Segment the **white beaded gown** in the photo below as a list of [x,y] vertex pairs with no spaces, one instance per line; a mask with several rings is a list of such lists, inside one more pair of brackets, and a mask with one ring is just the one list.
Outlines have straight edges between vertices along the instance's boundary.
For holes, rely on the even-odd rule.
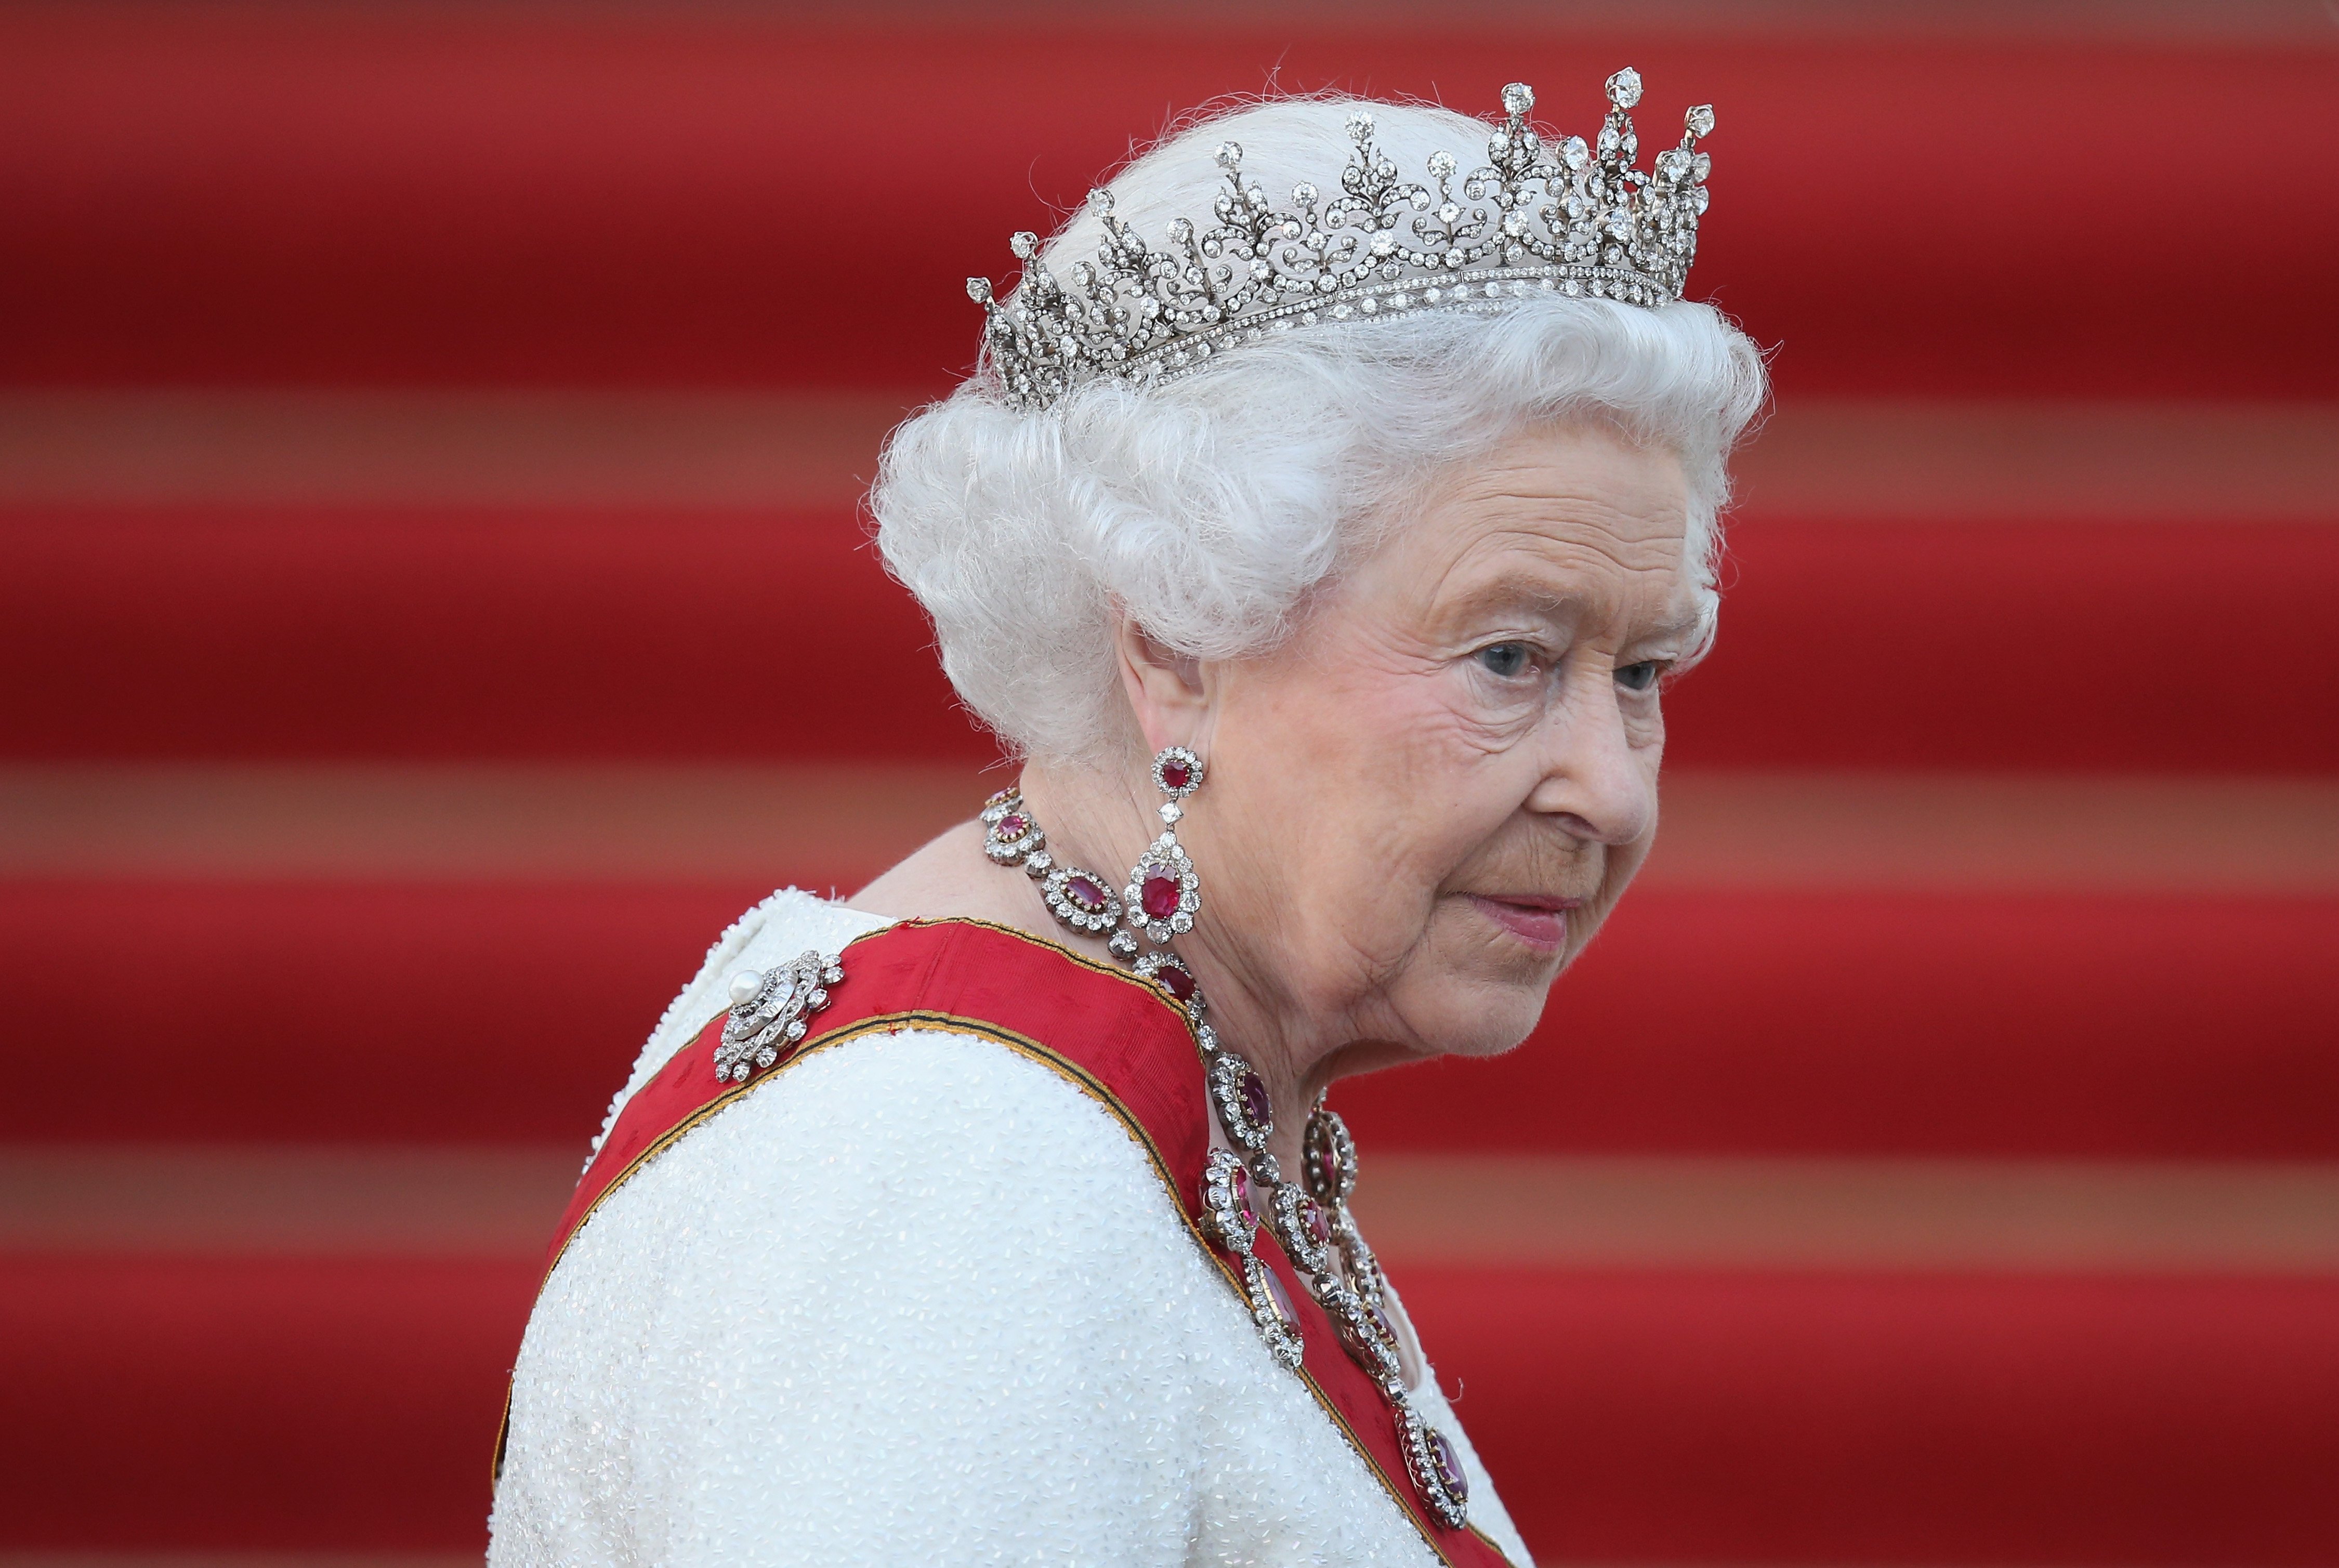
[[[1110,1568],[1212,1564],[1436,1564],[1437,1553],[1298,1379],[1271,1359],[1243,1304],[1199,1246],[1158,1171],[1120,1124],[1057,1073],[985,1038],[932,1029],[851,1040],[700,1124],[610,1195],[560,1257],[529,1321],[514,1375],[508,1445],[493,1511],[489,1568],[715,1568],[1061,1563]],[[791,890],[772,896],[727,932],[649,1041],[617,1107],[720,1010],[725,976],[813,949],[828,952],[886,922]],[[1472,1525],[1518,1568],[1530,1559],[1431,1374],[1416,1402],[1456,1443],[1469,1479]]]

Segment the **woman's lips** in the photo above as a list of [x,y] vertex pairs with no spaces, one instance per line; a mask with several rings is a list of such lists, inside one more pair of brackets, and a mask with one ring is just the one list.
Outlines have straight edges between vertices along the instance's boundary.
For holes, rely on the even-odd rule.
[[1472,901],[1490,918],[1530,946],[1545,952],[1557,952],[1566,941],[1568,911],[1580,907],[1583,900],[1533,897],[1504,897],[1471,894]]

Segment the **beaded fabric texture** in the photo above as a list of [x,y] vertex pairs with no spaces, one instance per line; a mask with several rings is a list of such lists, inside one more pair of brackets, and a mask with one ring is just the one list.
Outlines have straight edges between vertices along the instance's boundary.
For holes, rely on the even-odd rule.
[[[1275,1363],[1226,1277],[1198,1244],[1146,1155],[1110,1114],[1053,1071],[985,1039],[921,1030],[863,1039],[812,1057],[693,1130],[617,1190],[570,1245],[532,1316],[514,1380],[511,1436],[493,1524],[490,1566],[633,1564],[1077,1563],[1125,1565],[1436,1563],[1420,1533],[1298,1381]],[[889,923],[794,892],[768,901],[686,993],[720,1004],[724,979]],[[1529,1560],[1431,1377],[1416,1396],[1425,1415],[1456,1437],[1472,1484],[1473,1520],[1517,1564]]]
[[1526,120],[1535,95],[1525,83],[1502,89],[1505,121],[1491,129],[1485,163],[1464,173],[1451,153],[1433,153],[1421,179],[1407,179],[1375,144],[1372,114],[1358,110],[1347,122],[1354,149],[1331,193],[1303,181],[1281,208],[1242,173],[1243,148],[1228,141],[1215,155],[1228,180],[1207,226],[1174,218],[1159,251],[1115,214],[1110,191],[1091,192],[1107,236],[1095,256],[1073,264],[1067,285],[1038,260],[1039,236],[1022,232],[1010,239],[1023,276],[1005,304],[986,278],[968,279],[968,294],[985,309],[985,358],[1011,405],[1044,409],[1081,381],[1106,377],[1150,386],[1189,373],[1225,351],[1297,327],[1403,316],[1431,310],[1494,311],[1505,300],[1543,291],[1653,308],[1681,299],[1693,258],[1712,161],[1695,145],[1716,123],[1711,104],[1688,110],[1682,142],[1641,171],[1631,110],[1643,94],[1640,74],[1627,66],[1604,84],[1611,109],[1592,144],[1574,135],[1549,145]]

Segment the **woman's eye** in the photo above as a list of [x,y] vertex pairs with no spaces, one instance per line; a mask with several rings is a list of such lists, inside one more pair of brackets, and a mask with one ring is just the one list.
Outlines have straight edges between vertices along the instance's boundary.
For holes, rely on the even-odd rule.
[[1659,666],[1656,661],[1643,661],[1634,664],[1620,666],[1615,670],[1615,678],[1618,684],[1633,692],[1645,692],[1656,684],[1659,673]]
[[1477,651],[1475,657],[1484,668],[1499,678],[1511,679],[1527,672],[1532,664],[1531,651],[1525,643],[1506,642],[1489,646]]

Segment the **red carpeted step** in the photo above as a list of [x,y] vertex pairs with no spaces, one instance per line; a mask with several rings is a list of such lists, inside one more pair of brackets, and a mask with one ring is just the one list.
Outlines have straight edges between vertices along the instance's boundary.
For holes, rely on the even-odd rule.
[[859,526],[850,517],[785,518],[728,513],[211,510],[12,512],[0,523],[0,743],[19,756],[361,755],[452,758],[555,756],[988,758],[994,751],[962,717],[932,652],[932,632],[913,600],[888,579]]
[[[1535,1549],[1548,1561],[2309,1564],[2339,1551],[2339,1504],[2324,1480],[2339,1432],[2339,1284],[2327,1279],[1780,1276],[1399,1270],[1399,1284],[1463,1415]],[[14,1417],[0,1435],[0,1549],[475,1550],[487,1502],[486,1454],[536,1273],[532,1264],[327,1260],[224,1262],[15,1257],[0,1261],[0,1344]]]
[[1397,1283],[1466,1425],[1537,1556],[1561,1562],[1921,1563],[2318,1564],[2339,1552],[2339,1491],[2328,1484],[2339,1441],[2339,1280],[2310,1279],[1398,1272]]
[[[2276,41],[2142,44],[2075,38],[1559,36],[1507,24],[1340,29],[1317,12],[1195,27],[1165,16],[1022,26],[937,12],[852,23],[725,13],[96,5],[22,8],[0,21],[0,379],[54,382],[818,382],[934,389],[972,360],[977,319],[960,285],[970,271],[1008,272],[1008,232],[1042,228],[1170,113],[1228,93],[1340,84],[1490,111],[1500,83],[1531,79],[1550,123],[1580,132],[1597,122],[1600,80],[1629,59],[1648,77],[1643,140],[1667,145],[1685,104],[1717,103],[1715,205],[1696,281],[1772,342],[1787,389],[2327,397],[2339,390],[2339,301],[2329,290],[2289,290],[2277,311],[2253,289],[2202,287],[2203,228],[2170,212],[2278,213],[2286,253],[2317,257],[2339,244],[2339,149],[2323,129],[2332,85],[2327,54]],[[2171,127],[2138,157],[2137,127]]]
[[[15,509],[0,515],[0,753],[20,757],[984,758],[991,751],[953,705],[922,616],[848,518],[688,511],[213,509]],[[1754,518],[1737,531],[1719,650],[1668,699],[1675,765],[2070,767],[2227,774],[2339,770],[2339,528],[2315,524],[1823,524]],[[2226,628],[2246,625],[2248,646],[2226,646]]]
[[1447,1060],[1357,1080],[1335,1092],[1361,1137],[1393,1147],[1690,1152],[2173,1156],[2327,1159],[2339,1154],[2339,1125],[2326,1112],[2339,1089],[2339,991],[2329,985],[2330,954],[2339,951],[2339,902],[2310,900],[1970,894],[1676,892],[1633,892],[1577,969],[1556,987],[1536,1035],[1516,1052],[1485,1064]]
[[[1535,1040],[1495,1063],[1443,1062],[1344,1084],[1336,1099],[1369,1148],[1474,1151],[2338,1158],[2339,1000],[2327,981],[2339,906],[2327,900],[1665,892],[1637,892],[1556,995]],[[718,930],[762,890],[738,887],[133,884],[0,884],[0,1139],[585,1142],[656,1017]]]
[[719,932],[768,887],[139,884],[0,883],[0,1052],[18,1090],[0,1100],[0,1139],[535,1142],[587,1146],[651,1028]]
[[0,1257],[0,1379],[7,1386],[11,1420],[0,1424],[0,1551],[459,1550],[484,1544],[489,1463],[506,1377],[541,1273],[538,1260],[455,1261],[427,1258],[253,1260]]
[[1752,517],[1732,531],[1720,639],[1710,660],[1668,695],[1668,761],[1677,765],[2101,769],[2236,774],[2339,769],[2339,624],[2319,606],[2339,600],[2339,528],[2324,524],[2178,524],[1813,523]]

